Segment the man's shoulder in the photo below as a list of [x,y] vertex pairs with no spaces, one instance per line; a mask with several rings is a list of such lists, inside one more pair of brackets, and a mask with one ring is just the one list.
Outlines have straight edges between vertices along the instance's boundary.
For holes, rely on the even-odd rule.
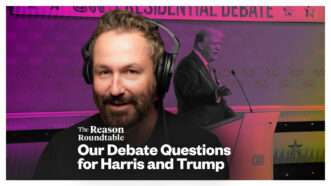
[[197,58],[195,54],[193,53],[195,52],[192,52],[190,53],[182,59],[178,65],[178,67],[176,68],[189,67],[194,65],[194,61],[198,59]]
[[194,53],[195,52],[192,52],[181,60],[179,64],[177,65],[175,73],[175,81],[184,74],[188,74],[186,75],[190,76],[194,73],[191,72],[196,72],[199,67],[198,68],[198,64],[196,56]]
[[75,141],[79,132],[79,128],[82,127],[88,127],[92,125],[99,125],[100,118],[99,114],[95,114],[95,115],[89,117],[75,124],[74,124],[68,128],[67,128],[62,131],[55,134],[51,141],[54,143],[55,142],[62,142],[62,141],[66,142],[71,141]]

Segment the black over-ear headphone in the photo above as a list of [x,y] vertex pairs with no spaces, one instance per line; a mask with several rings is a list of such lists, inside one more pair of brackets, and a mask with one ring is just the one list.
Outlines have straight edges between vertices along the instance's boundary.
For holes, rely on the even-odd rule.
[[[151,23],[157,26],[157,28],[161,28],[163,30],[170,36],[173,41],[173,45],[172,52],[168,53],[166,49],[160,58],[155,69],[155,73],[157,84],[157,93],[158,97],[162,99],[168,90],[170,85],[172,75],[173,71],[173,65],[175,62],[175,58],[178,52],[180,47],[180,43],[178,39],[174,33],[172,31],[162,24],[155,21],[149,19],[145,19],[146,21]],[[90,50],[91,38],[84,46],[82,49],[82,54],[84,61],[83,71],[83,75],[84,79],[87,84],[92,84],[93,80],[93,65],[92,56],[90,52]]]

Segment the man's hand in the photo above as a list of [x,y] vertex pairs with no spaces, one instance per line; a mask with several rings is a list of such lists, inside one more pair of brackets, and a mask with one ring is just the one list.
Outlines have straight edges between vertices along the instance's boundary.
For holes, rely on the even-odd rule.
[[228,96],[232,94],[230,90],[230,89],[225,86],[220,86],[222,87],[218,87],[215,93],[216,99],[216,103],[221,103],[223,99],[223,97]]
[[224,96],[228,96],[232,94],[231,90],[225,86],[220,86],[222,87],[218,87],[217,92],[218,95],[223,97]]

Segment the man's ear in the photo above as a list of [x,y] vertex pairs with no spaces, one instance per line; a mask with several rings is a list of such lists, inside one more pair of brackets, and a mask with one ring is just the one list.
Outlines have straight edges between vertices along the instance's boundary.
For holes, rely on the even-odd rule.
[[198,42],[197,45],[197,49],[198,47],[199,51],[202,51],[204,49],[204,45],[203,42]]

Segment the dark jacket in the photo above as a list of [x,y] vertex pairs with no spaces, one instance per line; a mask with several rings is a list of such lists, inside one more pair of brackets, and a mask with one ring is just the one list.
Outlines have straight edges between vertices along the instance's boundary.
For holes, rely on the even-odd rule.
[[208,125],[214,122],[223,120],[234,116],[234,112],[228,107],[224,99],[222,99],[221,103],[216,103],[216,93],[218,86],[212,76],[209,72],[207,68],[200,59],[193,51],[183,59],[177,67],[174,78],[175,92],[177,98],[178,114],[185,115],[192,120],[191,123],[198,123],[198,125]]

